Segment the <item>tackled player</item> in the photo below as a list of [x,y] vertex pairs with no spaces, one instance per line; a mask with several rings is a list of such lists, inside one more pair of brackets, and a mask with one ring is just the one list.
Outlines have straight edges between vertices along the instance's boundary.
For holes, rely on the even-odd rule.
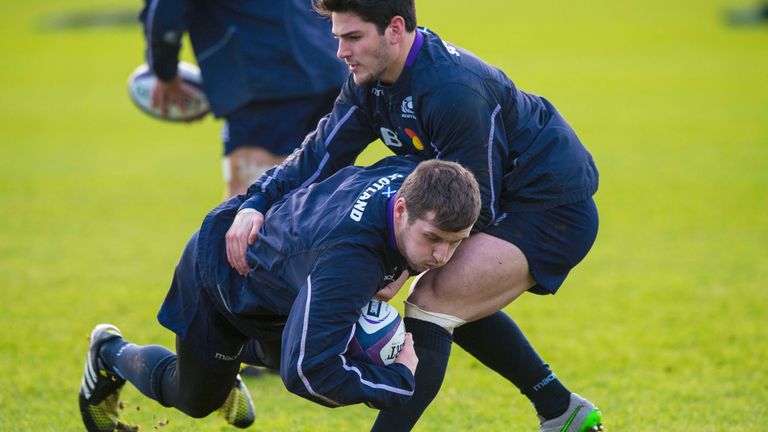
[[[119,392],[127,380],[148,397],[199,419],[220,408],[229,423],[245,428],[254,422],[253,404],[238,376],[240,361],[276,368],[289,391],[328,407],[362,403],[381,409],[392,409],[406,402],[413,393],[417,360],[410,335],[393,363],[386,366],[356,360],[347,350],[361,309],[376,293],[406,272],[419,272],[444,265],[470,231],[480,212],[480,191],[473,175],[456,163],[439,161],[418,162],[415,158],[389,157],[368,168],[348,167],[312,187],[302,189],[272,205],[257,239],[248,251],[248,272],[242,276],[228,265],[225,235],[243,201],[242,195],[226,201],[207,215],[198,233],[194,234],[183,252],[168,293],[158,315],[159,322],[176,334],[176,354],[159,345],[139,346],[128,342],[114,325],[100,324],[92,332],[79,398],[82,418],[88,431],[111,431],[118,425]],[[355,205],[362,194],[369,194],[363,214],[355,214]]]

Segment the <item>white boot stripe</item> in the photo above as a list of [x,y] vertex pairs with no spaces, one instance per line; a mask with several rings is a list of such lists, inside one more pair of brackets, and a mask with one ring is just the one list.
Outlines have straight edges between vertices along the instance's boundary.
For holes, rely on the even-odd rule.
[[95,385],[97,381],[97,377],[90,360],[90,357],[89,359],[86,363],[86,370],[85,377],[87,378],[89,386],[91,389],[95,388]]
[[86,399],[89,399],[91,395],[91,391],[90,390],[86,384],[86,379],[84,374],[84,376],[81,385],[81,389]]

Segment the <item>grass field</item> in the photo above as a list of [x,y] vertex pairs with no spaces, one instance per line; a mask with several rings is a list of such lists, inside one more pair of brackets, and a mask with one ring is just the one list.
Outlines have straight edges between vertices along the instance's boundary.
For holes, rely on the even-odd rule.
[[[420,23],[502,67],[521,89],[546,96],[564,113],[592,152],[602,174],[598,196],[602,227],[595,247],[554,298],[525,296],[507,309],[568,387],[600,403],[608,431],[758,431],[768,425],[768,289],[768,28],[729,28],[722,23],[722,9],[746,4],[725,1],[661,0],[512,2],[491,0],[471,4],[454,0],[418,0]],[[0,323],[0,431],[81,431],[76,399],[88,333],[96,322],[113,322],[135,343],[172,345],[173,336],[154,320],[181,249],[204,215],[221,197],[219,123],[210,119],[194,125],[170,125],[147,118],[130,104],[125,87],[126,76],[142,61],[143,43],[137,24],[66,28],[73,13],[139,10],[140,1],[53,0],[4,0],[0,23]],[[537,430],[535,413],[516,389],[455,347],[443,389],[418,426],[417,431],[482,431]],[[258,431],[366,431],[377,412],[361,406],[329,410],[287,393],[277,376],[247,381],[259,409]],[[132,388],[126,388],[124,418],[149,430],[167,418],[163,431],[229,431],[215,415],[196,422],[146,399]],[[368,163],[386,154],[381,145],[374,145],[359,162]]]

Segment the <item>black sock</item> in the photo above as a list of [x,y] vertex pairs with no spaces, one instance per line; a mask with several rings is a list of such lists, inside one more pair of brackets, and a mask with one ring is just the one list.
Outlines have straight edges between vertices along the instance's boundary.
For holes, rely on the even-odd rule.
[[161,381],[166,368],[173,363],[175,368],[176,355],[166,348],[158,345],[140,346],[130,343],[121,338],[116,338],[104,344],[100,350],[100,356],[110,370],[131,383],[145,395],[167,406],[170,405],[163,400]]
[[281,355],[281,340],[271,341],[259,341],[255,339],[251,339],[244,345],[243,350],[240,356],[240,361],[249,365],[258,366],[262,366],[274,370],[278,370],[280,365]]
[[549,419],[559,416],[567,409],[570,399],[570,392],[559,380],[532,347],[518,326],[508,315],[501,311],[485,318],[462,326],[454,330],[455,342],[485,365],[513,383],[533,404],[539,416]]
[[452,344],[451,334],[443,328],[433,323],[406,317],[404,321],[406,330],[413,335],[415,351],[419,361],[415,377],[416,385],[414,395],[406,404],[398,408],[387,410],[381,410],[373,426],[372,431],[391,432],[410,431],[438,392],[443,382]]

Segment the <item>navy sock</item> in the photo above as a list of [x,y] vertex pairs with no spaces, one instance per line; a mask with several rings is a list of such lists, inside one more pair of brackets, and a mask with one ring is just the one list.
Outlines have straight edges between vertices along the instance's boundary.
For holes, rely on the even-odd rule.
[[164,402],[162,391],[164,375],[169,366],[175,367],[176,355],[166,348],[158,345],[140,346],[128,342],[122,338],[117,338],[103,344],[100,350],[99,355],[109,369],[122,378],[130,382],[145,395],[167,406],[171,404]]
[[447,330],[433,323],[406,317],[404,321],[406,330],[413,334],[415,351],[419,361],[415,377],[416,385],[414,395],[406,404],[398,408],[380,411],[371,431],[391,432],[410,431],[438,392],[443,382],[452,344],[452,336]]
[[455,342],[485,365],[513,383],[533,404],[539,416],[549,419],[559,416],[567,409],[570,399],[570,392],[559,380],[532,347],[519,327],[508,315],[501,311],[486,318],[463,325],[454,331]]

